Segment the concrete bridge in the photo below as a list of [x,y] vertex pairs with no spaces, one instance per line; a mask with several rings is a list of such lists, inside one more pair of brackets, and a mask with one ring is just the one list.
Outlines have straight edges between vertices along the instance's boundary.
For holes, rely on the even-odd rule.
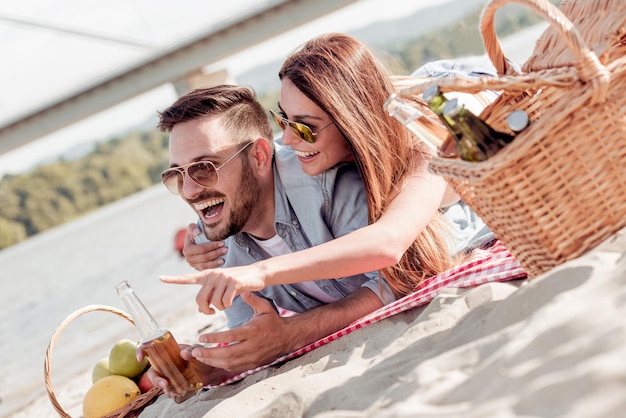
[[164,84],[172,83],[180,94],[191,88],[216,84],[223,81],[226,75],[222,73],[205,74],[201,71],[203,67],[246,49],[359,0],[285,0],[272,3],[253,13],[236,17],[186,43],[174,47],[113,76],[6,122],[0,128],[0,154],[4,153],[43,136],[49,134]]

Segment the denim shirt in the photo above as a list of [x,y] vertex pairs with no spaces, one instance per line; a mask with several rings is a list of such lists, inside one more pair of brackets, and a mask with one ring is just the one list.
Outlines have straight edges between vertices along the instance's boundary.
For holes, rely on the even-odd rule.
[[497,73],[495,68],[489,59],[485,56],[473,56],[456,59],[445,59],[429,62],[421,66],[411,74],[412,76],[434,78],[457,77],[474,77],[489,76],[496,77]]
[[[366,195],[359,172],[354,164],[342,164],[315,176],[310,176],[304,173],[296,156],[292,149],[276,143],[274,161],[275,223],[276,231],[294,253],[347,234],[368,224],[368,213]],[[384,305],[396,300],[387,283],[382,279],[382,296],[378,271],[369,273],[336,279],[318,280],[314,282],[322,291],[335,301],[343,298],[364,286],[370,288],[381,300]],[[269,286],[255,293],[272,301],[280,307],[296,312],[303,312],[325,304],[310,295],[301,292],[289,284]],[[223,267],[247,265],[270,257],[250,237],[247,233],[240,232],[224,240],[228,249]],[[236,297],[231,307],[225,310],[229,328],[240,326],[252,317],[253,311],[240,297]],[[199,242],[207,242],[205,236],[201,233]]]

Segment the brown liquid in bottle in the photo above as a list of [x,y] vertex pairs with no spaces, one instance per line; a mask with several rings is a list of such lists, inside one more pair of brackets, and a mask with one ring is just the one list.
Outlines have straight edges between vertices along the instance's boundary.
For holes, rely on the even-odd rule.
[[172,398],[176,403],[180,403],[194,395],[203,385],[200,379],[190,363],[180,357],[180,347],[172,335],[169,331],[165,331],[164,333],[142,343],[141,347],[148,358],[151,366],[158,372],[169,380]]
[[160,327],[135,293],[127,281],[123,281],[116,286],[116,290],[128,309],[131,317],[141,336],[141,348],[153,368],[169,381],[168,393],[176,403],[182,402],[196,393],[204,385],[190,363],[180,357],[180,348],[173,336],[167,329]]

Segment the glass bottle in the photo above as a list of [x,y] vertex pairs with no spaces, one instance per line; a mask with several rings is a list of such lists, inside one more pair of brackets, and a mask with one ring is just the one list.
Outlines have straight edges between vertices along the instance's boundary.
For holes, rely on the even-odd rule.
[[434,84],[426,88],[422,94],[422,98],[433,112],[436,114],[449,131],[449,134],[444,141],[440,148],[439,155],[440,157],[451,158],[459,158],[459,153],[457,149],[457,144],[461,137],[461,135],[456,126],[447,116],[443,114],[443,108],[448,100],[440,90],[438,85]]
[[204,385],[190,363],[180,357],[180,347],[169,330],[160,327],[135,293],[127,281],[123,281],[114,287],[121,298],[141,335],[140,340],[140,345],[151,365],[157,372],[169,380],[172,399],[177,403],[182,402],[195,394]]
[[456,132],[456,127],[452,124],[450,120],[447,116],[443,114],[443,109],[448,100],[443,94],[440,90],[439,86],[435,84],[436,85],[431,85],[427,88],[426,88],[422,94],[422,99],[427,103],[430,108],[442,121],[451,130],[453,134],[458,137],[458,132]]
[[439,116],[443,116],[443,108],[447,100],[447,99],[440,90],[439,85],[433,84],[426,88],[422,94],[422,98],[429,106],[433,111],[433,112]]
[[445,105],[443,109],[443,114],[449,118],[454,124],[462,136],[457,143],[457,148],[461,159],[468,161],[475,162],[483,161],[491,157],[513,140],[514,136],[494,130],[488,124],[468,110],[455,99],[450,99]]
[[438,154],[442,144],[447,135],[447,131],[434,121],[411,104],[401,99],[394,93],[385,101],[384,108],[389,115],[394,117],[413,133],[416,137],[424,143],[435,153]]
[[513,131],[516,135],[528,127],[530,123],[530,120],[528,115],[525,111],[521,110],[513,110],[507,118],[507,125],[511,131]]

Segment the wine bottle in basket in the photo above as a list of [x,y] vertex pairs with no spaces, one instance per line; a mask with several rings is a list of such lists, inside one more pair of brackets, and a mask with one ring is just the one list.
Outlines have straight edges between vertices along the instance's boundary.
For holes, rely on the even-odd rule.
[[426,102],[429,107],[439,118],[449,131],[449,134],[442,144],[440,148],[439,156],[446,158],[459,158],[459,154],[456,145],[461,136],[461,133],[456,126],[447,116],[443,114],[443,108],[448,100],[441,91],[437,84],[427,87],[422,94],[422,99]]
[[518,134],[529,126],[530,122],[529,116],[525,111],[521,110],[513,110],[509,115],[506,120],[508,128],[512,131],[517,135]]
[[422,98],[428,105],[431,109],[441,120],[448,128],[454,136],[459,137],[460,133],[457,128],[446,115],[443,114],[443,109],[448,100],[443,94],[440,90],[439,85],[432,85],[426,88],[422,94]]
[[457,150],[462,160],[474,162],[484,161],[493,156],[501,149],[510,143],[515,137],[506,133],[497,131],[492,128],[488,124],[468,110],[455,99],[449,99],[443,108],[443,114],[454,124],[457,131],[461,133],[461,137],[457,142]]
[[160,327],[135,293],[127,281],[123,281],[116,286],[116,291],[123,301],[141,335],[140,341],[141,347],[149,361],[150,365],[170,382],[170,391],[174,402],[179,403],[194,395],[204,385],[189,362],[180,357],[180,347],[169,330]]
[[387,100],[384,105],[384,109],[392,116],[400,122],[416,136],[420,140],[428,146],[434,153],[438,153],[447,134],[446,130],[410,103],[401,99],[396,94],[392,94]]

